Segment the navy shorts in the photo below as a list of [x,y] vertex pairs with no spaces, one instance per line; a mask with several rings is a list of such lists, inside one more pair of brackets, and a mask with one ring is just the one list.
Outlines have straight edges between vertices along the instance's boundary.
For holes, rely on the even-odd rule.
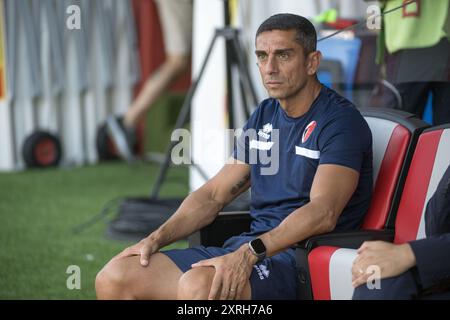
[[[294,253],[283,252],[255,264],[250,278],[251,290],[251,297],[256,300],[289,299],[296,299],[298,290],[297,277],[297,273],[295,259],[292,255]],[[243,244],[255,238],[246,236],[237,236],[229,239],[224,243],[223,247],[208,247],[200,246],[184,249],[175,249],[161,252],[168,256],[179,268],[183,273],[191,269],[191,265],[199,261],[224,255],[233,252]]]

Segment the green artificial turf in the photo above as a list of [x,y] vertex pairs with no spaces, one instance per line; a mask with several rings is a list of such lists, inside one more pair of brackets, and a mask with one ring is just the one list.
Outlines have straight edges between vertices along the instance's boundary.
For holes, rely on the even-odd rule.
[[[78,168],[41,170],[30,170],[18,173],[0,173],[0,299],[95,299],[94,283],[95,275],[110,258],[132,243],[112,240],[105,237],[106,224],[113,216],[92,226],[80,234],[73,234],[72,228],[84,222],[100,211],[105,203],[118,196],[141,196],[149,194],[158,169],[157,165],[143,164],[130,167],[122,162],[116,162]],[[160,197],[185,197],[188,192],[188,172],[186,168],[172,168],[160,192]],[[67,282],[72,283],[73,277],[65,271],[72,265],[79,266],[81,274],[81,289],[67,289]],[[174,247],[187,247],[186,241],[174,243]]]

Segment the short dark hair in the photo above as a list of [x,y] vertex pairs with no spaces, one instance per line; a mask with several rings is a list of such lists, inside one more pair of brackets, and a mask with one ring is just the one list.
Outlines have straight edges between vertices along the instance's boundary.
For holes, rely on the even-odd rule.
[[255,39],[263,32],[275,30],[296,30],[296,37],[295,39],[304,49],[305,54],[309,54],[311,52],[316,51],[316,46],[317,38],[316,31],[313,24],[309,20],[304,17],[298,15],[286,13],[273,15],[264,21],[259,27],[256,33]]

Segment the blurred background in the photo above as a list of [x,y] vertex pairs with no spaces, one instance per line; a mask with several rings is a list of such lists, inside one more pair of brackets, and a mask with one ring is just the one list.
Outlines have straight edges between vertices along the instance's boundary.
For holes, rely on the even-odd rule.
[[[0,299],[94,299],[94,276],[112,256],[147,234],[168,217],[182,198],[200,186],[222,166],[230,151],[226,129],[241,128],[248,115],[267,94],[261,84],[254,54],[254,36],[259,25],[272,14],[286,12],[303,15],[316,25],[323,61],[318,75],[320,81],[354,102],[357,107],[388,107],[404,109],[405,102],[396,84],[406,77],[413,81],[438,82],[448,86],[449,51],[448,38],[449,33],[448,0],[432,1],[440,13],[430,22],[433,12],[424,1],[302,0],[192,0],[192,27],[187,66],[176,73],[135,122],[132,150],[138,161],[131,163],[123,161],[105,122],[109,116],[123,116],[154,74],[161,73],[161,67],[171,54],[167,50],[168,25],[177,23],[162,15],[157,0],[0,0]],[[399,26],[386,18],[390,14],[400,17],[421,17],[430,33],[430,23],[437,28],[434,42],[393,48],[392,43],[409,42],[388,35]],[[188,144],[190,165],[176,166],[163,164],[173,130],[181,127],[189,129],[192,136]],[[123,199],[129,197],[168,201],[156,205],[157,216],[128,220],[124,218]],[[430,88],[424,95],[425,99],[416,112],[429,123],[434,123],[433,97],[435,90]],[[407,70],[418,70],[421,64],[428,72],[416,74],[417,80],[401,71],[403,53],[408,59]],[[79,285],[71,286],[74,274],[70,265],[79,267]],[[171,245],[180,248],[188,246],[185,240]],[[424,38],[413,24],[411,34]],[[418,48],[411,57],[404,53],[409,48]],[[382,19],[379,13],[397,8]],[[228,36],[222,30],[232,30]],[[240,46],[232,45],[236,38]],[[210,56],[205,58],[211,44]],[[398,70],[393,72],[392,61]]]

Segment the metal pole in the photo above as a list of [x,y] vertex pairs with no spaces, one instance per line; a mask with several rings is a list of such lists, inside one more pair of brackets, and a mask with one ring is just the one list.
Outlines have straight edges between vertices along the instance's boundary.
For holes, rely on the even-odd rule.
[[[198,86],[210,57],[211,53],[219,34],[217,29],[211,41],[206,55],[202,63],[200,71],[197,77],[193,82],[189,90],[181,108],[180,113],[177,119],[175,126],[176,129],[181,128],[186,123],[187,117],[191,108],[191,103]],[[157,198],[162,184],[164,180],[168,170],[170,163],[171,152],[173,148],[177,143],[177,141],[171,141],[166,151],[164,161],[159,171],[157,179],[151,194],[151,198]]]
[[[242,53],[242,49],[239,43],[237,30],[230,27],[224,27],[226,28],[216,29],[214,36],[210,43],[205,57],[202,63],[199,74],[193,82],[182,105],[180,113],[175,124],[175,128],[182,128],[186,122],[191,106],[192,100],[202,77],[207,64],[216,41],[218,37],[224,37],[226,42],[227,56],[227,83],[229,92],[231,92],[231,63],[237,64],[240,78],[243,82],[246,88],[250,92],[254,108],[258,103],[256,93]],[[151,194],[152,199],[157,198],[162,185],[170,165],[170,158],[172,149],[179,142],[175,141],[171,141],[165,152],[165,157],[160,169]],[[206,181],[208,179],[207,174],[197,165],[192,162],[192,164]],[[244,99],[246,115],[252,114],[253,110],[249,107],[246,99]],[[230,117],[230,124],[234,124],[231,109],[229,106]],[[232,96],[228,100],[228,106],[231,104]]]

